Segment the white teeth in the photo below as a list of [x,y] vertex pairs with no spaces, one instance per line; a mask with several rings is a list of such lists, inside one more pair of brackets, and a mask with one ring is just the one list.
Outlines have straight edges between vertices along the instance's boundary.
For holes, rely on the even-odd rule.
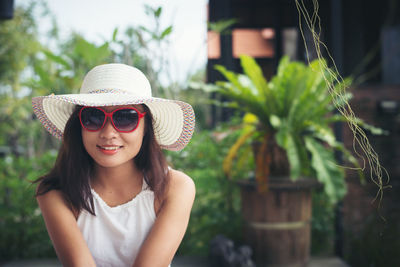
[[101,147],[101,149],[106,150],[115,150],[119,148],[118,146],[114,147]]

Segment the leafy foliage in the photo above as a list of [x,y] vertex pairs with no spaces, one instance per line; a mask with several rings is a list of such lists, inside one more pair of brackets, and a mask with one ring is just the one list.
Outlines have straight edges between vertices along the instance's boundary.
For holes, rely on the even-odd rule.
[[32,12],[35,8],[35,4],[31,4],[26,9],[20,8],[16,8],[14,18],[13,20],[5,21],[0,22],[0,58],[2,59],[0,62],[0,80],[4,82],[5,81],[14,85],[19,76],[29,63],[33,54],[35,54],[38,50],[40,45],[37,39],[37,28]]
[[335,209],[336,205],[333,205],[326,194],[321,190],[312,192],[312,204],[311,239],[311,255],[325,255],[331,253],[334,249],[335,227]]
[[[36,6],[33,4],[24,9],[20,8],[16,8],[15,13],[15,19],[8,21],[0,22],[0,121],[0,146],[7,146],[14,154],[18,154],[32,143],[32,136],[29,129],[32,125],[31,106],[30,98],[25,96],[30,93],[26,91],[21,80],[24,75],[27,68],[34,58],[40,47],[36,34],[37,30],[36,25],[31,13]],[[28,149],[27,153],[31,152]]]
[[41,214],[34,197],[35,187],[31,183],[33,180],[49,171],[55,159],[55,153],[46,153],[42,157],[35,159],[27,159],[22,157],[8,156],[0,160],[0,245],[0,257],[3,261],[17,258],[36,257],[55,257],[54,251],[46,230]]
[[[332,122],[337,120],[338,116],[334,114],[333,96],[329,91],[325,80],[335,80],[331,73],[320,68],[326,64],[317,60],[311,62],[309,66],[299,62],[290,62],[288,57],[282,57],[276,74],[268,83],[264,77],[262,71],[254,59],[248,56],[240,56],[241,64],[244,74],[231,72],[221,65],[215,68],[228,80],[216,82],[215,90],[226,98],[228,106],[253,115],[256,119],[252,125],[252,135],[248,123],[242,133],[242,137],[236,142],[245,144],[244,138],[259,142],[265,146],[272,146],[274,142],[284,151],[290,167],[290,177],[294,180],[300,177],[314,177],[324,185],[324,190],[333,204],[345,195],[344,170],[338,165],[334,155],[335,150],[343,151],[345,159],[357,165],[355,158],[337,141],[331,128]],[[261,181],[265,183],[271,169],[275,169],[277,174],[284,173],[283,169],[273,165],[274,161],[270,163],[263,161],[263,166],[268,169],[261,173],[256,172],[257,181]],[[341,92],[348,81],[347,79],[341,84],[336,84],[333,94]],[[234,144],[229,156],[231,160],[238,149],[238,145]],[[262,156],[273,158],[277,155],[266,148],[267,154]]]

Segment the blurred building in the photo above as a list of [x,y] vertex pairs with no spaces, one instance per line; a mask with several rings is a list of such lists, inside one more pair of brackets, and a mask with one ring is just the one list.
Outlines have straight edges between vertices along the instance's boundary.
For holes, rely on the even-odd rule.
[[[342,77],[351,75],[356,83],[351,89],[354,96],[350,103],[357,116],[369,123],[388,131],[390,135],[380,136],[368,135],[369,140],[380,158],[380,163],[385,167],[391,178],[390,182],[391,188],[385,189],[382,201],[373,201],[379,189],[369,178],[368,165],[364,171],[366,175],[366,184],[362,186],[355,171],[349,171],[347,175],[348,187],[348,194],[338,208],[337,216],[335,254],[344,258],[353,266],[400,266],[397,254],[400,248],[400,166],[396,163],[400,162],[400,2],[396,0],[384,0],[380,1],[370,0],[320,0],[318,12],[321,22],[321,39],[327,46]],[[282,55],[289,55],[292,59],[306,61],[305,49],[299,26],[300,19],[294,0],[209,0],[209,22],[214,23],[222,20],[235,19],[235,23],[224,32],[209,31],[207,77],[209,83],[223,78],[214,69],[214,64],[221,64],[236,72],[241,72],[238,55],[247,54],[256,58],[268,79],[274,74],[278,61]],[[335,128],[337,136],[352,151],[353,136],[344,124]],[[227,119],[227,113],[214,108],[214,122]],[[311,33],[304,27],[305,44],[312,48]],[[311,0],[298,1],[304,3],[311,15],[313,7]],[[315,54],[311,49],[309,54],[311,59],[315,58]]]
[[1,0],[0,3],[0,20],[12,19],[13,18],[14,8],[14,0]]

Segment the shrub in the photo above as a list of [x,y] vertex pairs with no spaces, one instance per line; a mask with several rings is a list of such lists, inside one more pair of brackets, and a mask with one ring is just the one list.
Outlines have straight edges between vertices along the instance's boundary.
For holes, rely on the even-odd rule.
[[40,211],[34,198],[35,186],[31,182],[48,171],[54,163],[55,157],[54,153],[47,153],[36,159],[28,159],[24,157],[6,156],[0,160],[0,259],[7,260],[19,258],[55,257],[54,251],[46,230]]

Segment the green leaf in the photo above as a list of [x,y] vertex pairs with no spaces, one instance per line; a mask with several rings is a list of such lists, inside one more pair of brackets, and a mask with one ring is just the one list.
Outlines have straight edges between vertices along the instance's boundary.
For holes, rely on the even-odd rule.
[[301,168],[300,157],[296,142],[295,142],[294,138],[291,134],[286,123],[282,123],[282,125],[279,130],[276,134],[276,140],[279,146],[280,146],[286,151],[289,163],[290,163],[290,177],[294,180],[300,176],[301,172]]
[[359,118],[355,118],[355,123],[360,126],[374,135],[388,135],[390,134],[389,131],[383,129],[378,127],[376,127],[365,122],[361,119]]
[[234,18],[230,18],[232,19],[222,19],[215,22],[208,22],[208,29],[212,31],[214,31],[221,34],[225,34],[229,33],[229,28],[233,25],[238,22],[238,20]]
[[173,26],[170,26],[166,28],[162,33],[160,37],[160,40],[164,38],[172,32]]
[[318,138],[328,144],[333,148],[336,144],[336,138],[332,130],[328,125],[324,125],[319,123],[317,123],[314,121],[305,121],[305,123],[308,127],[306,128],[312,133],[314,137]]
[[311,154],[311,166],[315,171],[317,178],[324,186],[324,190],[327,195],[332,203],[335,203],[345,195],[346,189],[344,181],[344,171],[341,167],[337,165],[333,152],[325,147],[319,143],[314,139],[310,137],[305,137],[305,141],[306,147]]
[[218,65],[214,68],[217,70],[229,81],[227,82],[216,82],[216,85],[220,86],[219,93],[223,94],[227,98],[232,101],[236,101],[241,110],[252,113],[260,118],[260,122],[270,128],[268,106],[266,106],[264,101],[255,93],[255,89],[247,84],[248,79],[244,79],[243,75],[237,74],[231,71],[228,71],[224,66]]
[[158,7],[154,12],[155,17],[159,18],[162,12],[162,7]]
[[245,55],[241,55],[243,56],[240,56],[241,65],[245,74],[248,76],[253,83],[257,89],[259,96],[264,98],[267,93],[268,89],[269,90],[266,79],[264,78],[264,74],[259,66],[253,58]]
[[361,183],[364,184],[365,182],[365,176],[363,172],[363,168],[360,165],[357,159],[346,149],[342,143],[338,142],[336,142],[334,148],[339,151],[343,153],[343,155],[344,159],[352,164],[353,164],[354,168],[357,172],[359,176]]
[[238,77],[239,75],[231,71],[227,70],[224,66],[220,65],[216,65],[215,68],[218,71],[233,85],[232,90],[236,89],[238,90],[242,89],[241,86],[241,85],[238,80]]
[[270,117],[270,122],[272,126],[276,129],[279,129],[281,125],[281,121],[279,117],[273,114]]
[[331,128],[327,127],[323,127],[320,125],[315,125],[311,122],[308,123],[314,127],[313,131],[312,129],[313,135],[316,139],[317,138],[326,143],[333,148],[343,153],[344,159],[352,164],[353,164],[359,175],[361,182],[365,181],[364,173],[363,175],[362,169],[357,160],[344,146],[341,142],[337,142],[336,138],[333,133]]
[[293,137],[291,134],[287,134],[286,143],[286,151],[287,155],[290,165],[290,175],[291,179],[295,180],[296,179],[300,176],[301,172],[301,164],[298,149]]
[[109,48],[109,43],[107,42],[99,46],[95,45],[97,44],[92,43],[81,37],[79,37],[76,42],[75,49],[74,53],[79,56],[90,66],[101,64],[111,55],[111,52]]
[[[277,75],[271,79],[270,83],[271,91],[273,94],[274,111],[281,117],[288,117],[288,114],[294,113],[291,110],[297,106],[296,104],[299,100],[299,95],[301,95],[305,88],[304,83],[304,67],[301,63],[293,62],[289,62],[289,57],[283,57],[280,62]],[[268,102],[272,98],[268,95]]]
[[153,32],[149,29],[144,26],[140,25],[142,26],[137,27],[140,29],[138,30],[141,30],[151,35],[153,35]]
[[[328,113],[327,104],[320,102],[328,96],[328,92],[326,89],[326,85],[321,73],[316,72],[310,67],[306,68],[303,64],[296,72],[298,73],[302,72],[302,75],[295,75],[296,79],[292,79],[294,81],[290,85],[298,88],[298,93],[292,97],[292,104],[289,100],[287,108],[289,109],[289,121],[296,125],[302,125],[305,121],[310,120],[323,118],[323,114],[321,115],[318,107],[322,107],[323,112]],[[290,79],[288,76],[287,79]]]
[[64,59],[60,56],[58,56],[53,53],[49,50],[44,49],[44,50],[41,51],[46,55],[47,59],[48,58],[55,62],[60,64],[64,66],[65,68],[70,69],[71,69],[71,67],[69,63]]
[[329,124],[337,122],[347,122],[347,120],[343,115],[339,114],[334,114],[332,115],[328,118],[325,119],[325,121],[328,125]]
[[115,42],[116,40],[116,39],[118,32],[118,28],[115,28],[112,35],[112,41]]
[[35,64],[34,69],[35,73],[39,76],[42,86],[49,86],[51,83],[51,79],[50,81],[49,75],[46,70],[44,70],[42,66],[39,64]]

